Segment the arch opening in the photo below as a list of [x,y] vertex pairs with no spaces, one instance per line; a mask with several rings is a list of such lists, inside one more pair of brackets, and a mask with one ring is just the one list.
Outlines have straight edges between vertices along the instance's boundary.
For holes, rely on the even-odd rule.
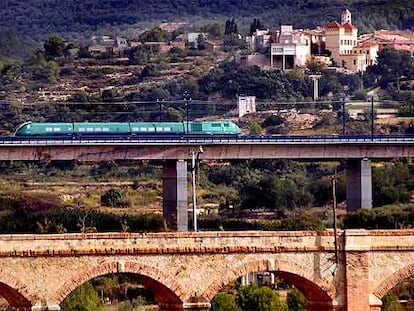
[[[259,271],[249,272],[242,276],[232,280],[221,288],[212,299],[211,302],[214,310],[218,300],[227,301],[231,301],[236,304],[239,308],[243,309],[243,300],[242,296],[245,295],[245,291],[254,290],[260,291],[260,288],[264,287],[268,288],[261,294],[274,295],[278,297],[273,299],[279,304],[281,308],[294,305],[300,305],[304,308],[297,310],[320,311],[329,311],[334,310],[333,302],[327,291],[320,287],[319,285],[304,277],[294,273],[285,271],[263,270]],[[228,297],[221,296],[217,298],[219,293]],[[257,291],[256,294],[260,295]]]
[[[129,306],[132,308],[143,306],[149,307],[153,310],[182,310],[182,302],[176,294],[170,289],[153,278],[140,274],[127,272],[125,273],[109,273],[97,276],[83,283],[76,288],[64,299],[60,305],[63,310],[76,310],[84,303],[90,303],[91,300],[96,306],[107,305],[119,306],[123,304],[123,307]],[[85,301],[82,301],[84,297]]]
[[381,310],[387,311],[392,310],[414,310],[414,275],[401,280],[386,292],[382,297],[378,297],[382,300],[382,305]]
[[21,294],[15,289],[4,283],[0,283],[0,308],[3,308],[7,310],[7,308],[14,309],[23,310],[30,310],[32,305],[30,301]]

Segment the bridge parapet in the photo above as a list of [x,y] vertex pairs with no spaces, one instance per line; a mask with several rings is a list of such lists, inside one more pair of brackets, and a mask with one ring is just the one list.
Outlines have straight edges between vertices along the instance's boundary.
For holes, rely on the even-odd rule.
[[186,253],[253,253],[272,252],[281,253],[285,252],[322,251],[332,251],[334,247],[334,237],[332,229],[325,231],[293,231],[289,232],[255,231],[229,232],[196,232],[152,233],[104,233],[36,235],[0,235],[0,256],[4,257],[17,256],[50,256],[99,255],[145,254]]

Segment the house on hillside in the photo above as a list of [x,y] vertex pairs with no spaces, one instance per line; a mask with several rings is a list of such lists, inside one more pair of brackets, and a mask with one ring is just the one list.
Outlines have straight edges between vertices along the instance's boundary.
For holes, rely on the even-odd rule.
[[199,32],[189,32],[180,35],[176,38],[184,41],[188,47],[192,48],[197,49],[198,47],[199,38],[201,37],[205,40],[207,40],[207,37],[205,33]]
[[333,21],[328,24],[325,29],[325,48],[331,52],[331,57],[336,65],[345,69],[351,72],[358,72],[365,71],[367,66],[374,64],[376,59],[379,48],[378,44],[370,43],[360,42],[358,38],[358,30],[352,23],[352,13],[348,10],[344,10],[341,15],[341,22]]
[[[284,71],[292,69],[296,67],[306,67],[306,63],[312,58],[318,62],[327,66],[331,66],[331,60],[333,60],[334,65],[348,72],[358,72],[365,71],[368,65],[374,65],[378,52],[385,41],[380,39],[379,32],[374,36],[358,38],[358,30],[352,23],[352,13],[347,9],[341,12],[341,20],[328,23],[326,27],[318,27],[314,29],[295,29],[290,25],[283,25],[277,30],[257,30],[250,36],[246,37],[249,53],[243,60],[249,65],[251,64],[258,65],[263,67],[278,68]],[[414,52],[414,41],[400,40],[395,41],[397,47],[409,49]],[[263,57],[269,49],[270,47],[270,61],[264,60]],[[388,42],[389,46],[393,42]]]
[[291,25],[282,25],[279,32],[275,35],[275,42],[270,44],[270,66],[273,68],[278,68],[283,71],[295,68],[296,67],[305,67],[307,61],[311,56],[311,39],[307,34],[300,30],[294,30]]
[[378,44],[380,52],[383,48],[388,47],[402,51],[407,51],[414,55],[414,32],[409,30],[378,30],[371,33],[365,34],[360,36],[359,39],[360,42],[374,44]]

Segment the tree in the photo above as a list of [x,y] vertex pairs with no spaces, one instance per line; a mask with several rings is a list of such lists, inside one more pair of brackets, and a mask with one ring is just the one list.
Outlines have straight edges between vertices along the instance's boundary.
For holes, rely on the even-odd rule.
[[158,26],[146,31],[139,36],[139,41],[144,42],[164,42],[169,41],[171,37],[169,33]]
[[397,296],[391,292],[389,292],[384,296],[382,300],[383,304],[381,308],[382,311],[402,311],[404,310],[399,301]]
[[167,110],[167,120],[165,121],[178,122],[182,122],[184,119],[184,113],[179,110],[172,107],[168,107]]
[[254,134],[261,134],[263,130],[262,131],[262,127],[254,120],[249,123],[249,133]]
[[406,51],[401,51],[386,47],[378,53],[377,64],[369,68],[368,72],[372,71],[374,73],[380,77],[381,81],[381,86],[384,87],[391,81],[396,81],[397,85],[397,90],[400,91],[400,79],[403,77],[412,77],[414,73],[414,63],[410,53]]
[[211,303],[211,310],[214,311],[240,311],[240,309],[235,302],[234,297],[227,293],[218,293],[213,299]]
[[45,41],[44,46],[45,55],[46,59],[51,60],[55,59],[55,58],[63,56],[64,52],[65,44],[63,40],[60,36],[52,36]]
[[289,308],[289,311],[302,311],[306,310],[306,300],[303,294],[298,289],[294,288],[293,289],[289,291],[287,295],[286,302]]
[[224,34],[227,35],[234,34],[238,34],[238,27],[236,23],[234,18],[230,19],[232,20],[226,20],[225,27],[225,29]]
[[286,304],[282,303],[279,298],[279,294],[277,292],[266,286],[260,287],[254,284],[249,285],[240,287],[238,291],[238,295],[237,298],[239,307],[244,311],[276,311],[274,310],[283,311],[287,311],[287,307]]
[[108,189],[101,197],[101,204],[105,206],[112,207],[128,207],[130,203],[128,201],[125,195],[125,193],[120,191],[116,189]]
[[257,31],[255,30],[261,30],[265,29],[263,24],[261,23],[260,19],[256,19],[255,17],[253,21],[250,25],[250,30],[249,34],[251,35],[255,32]]
[[154,64],[150,64],[146,66],[141,70],[140,77],[143,78],[155,76],[157,76],[159,73],[158,67]]
[[204,25],[200,27],[200,31],[204,33],[207,33],[209,38],[215,39],[219,39],[222,38],[223,34],[223,29],[222,25],[216,22],[212,23],[209,23]]
[[62,309],[66,311],[100,311],[104,310],[98,294],[91,284],[91,283],[87,282],[82,285],[76,289],[63,301],[62,305]]

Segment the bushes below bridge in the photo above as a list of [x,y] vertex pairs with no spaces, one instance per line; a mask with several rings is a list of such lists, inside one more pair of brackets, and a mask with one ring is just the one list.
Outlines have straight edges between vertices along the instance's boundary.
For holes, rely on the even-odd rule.
[[150,231],[154,232],[166,230],[164,219],[162,215],[158,214],[117,214],[109,212],[102,212],[97,210],[69,207],[62,207],[60,202],[52,195],[30,195],[26,194],[18,195],[4,195],[0,196],[0,233],[53,233],[76,232],[120,232],[124,231],[143,232]]

